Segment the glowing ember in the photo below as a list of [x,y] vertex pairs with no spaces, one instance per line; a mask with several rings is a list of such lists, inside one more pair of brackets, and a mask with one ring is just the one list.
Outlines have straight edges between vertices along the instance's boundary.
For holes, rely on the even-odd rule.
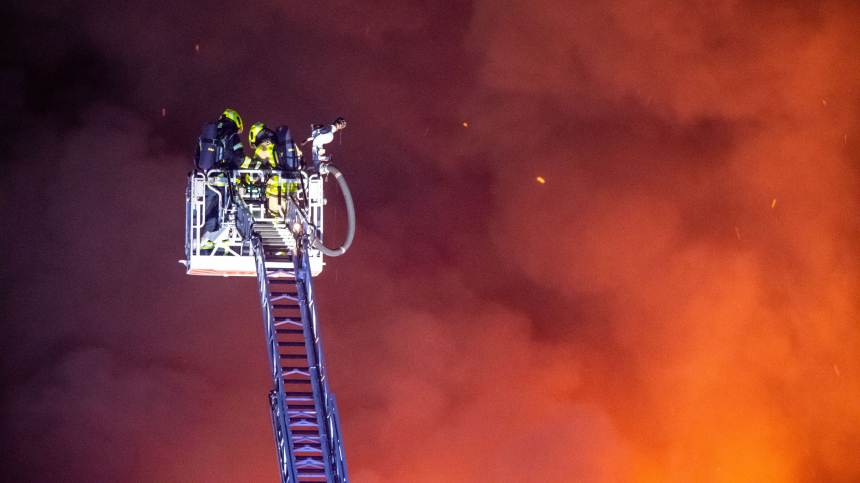
[[465,121],[463,124],[464,127],[468,127],[468,125]]
[[544,184],[545,182],[545,181],[542,177],[538,177],[536,178],[539,183]]

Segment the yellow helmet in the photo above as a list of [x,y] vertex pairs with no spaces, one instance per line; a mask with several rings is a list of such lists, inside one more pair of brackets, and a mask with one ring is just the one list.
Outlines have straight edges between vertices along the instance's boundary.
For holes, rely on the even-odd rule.
[[267,141],[274,144],[275,138],[275,133],[264,124],[262,123],[256,123],[251,128],[249,132],[249,141],[253,149]]
[[258,134],[266,127],[262,122],[258,122],[253,125],[250,129],[249,134],[249,141],[252,147],[256,147],[257,143]]
[[233,121],[236,125],[238,129],[238,133],[243,133],[243,125],[242,120],[238,113],[232,109],[228,109],[223,112],[221,117],[229,119]]

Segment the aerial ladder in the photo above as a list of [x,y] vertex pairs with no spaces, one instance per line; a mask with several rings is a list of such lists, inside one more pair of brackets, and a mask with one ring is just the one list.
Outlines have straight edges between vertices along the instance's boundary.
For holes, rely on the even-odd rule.
[[[355,226],[354,212],[350,192],[340,171],[329,163],[322,147],[330,138],[338,123],[328,127],[316,126],[313,131],[312,162],[305,164],[299,156],[289,156],[289,149],[298,150],[288,134],[280,137],[280,156],[276,156],[278,169],[196,170],[190,173],[186,199],[186,272],[192,275],[257,276],[258,285],[273,385],[269,398],[281,483],[349,483],[335,395],[330,389],[322,349],[313,278],[323,270],[322,255],[337,256],[345,252],[352,240]],[[335,176],[346,201],[349,227],[344,246],[331,250],[322,243],[323,233],[324,177]]]

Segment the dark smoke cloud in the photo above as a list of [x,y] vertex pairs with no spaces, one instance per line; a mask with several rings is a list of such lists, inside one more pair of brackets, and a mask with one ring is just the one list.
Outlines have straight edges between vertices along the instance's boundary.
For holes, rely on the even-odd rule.
[[[199,127],[227,107],[237,109],[247,122],[289,123],[301,137],[311,124],[345,116],[351,124],[331,148],[357,199],[358,235],[347,256],[331,260],[317,282],[329,372],[338,397],[352,481],[359,483],[454,481],[854,481],[860,476],[855,450],[860,429],[857,173],[860,105],[860,11],[851,2],[607,2],[540,2],[154,2],[141,7],[104,2],[19,2],[11,6],[0,73],[6,158],[1,206],[7,220],[3,244],[2,461],[7,481],[274,481],[277,477],[266,398],[268,374],[253,281],[186,277],[181,266],[184,177]],[[333,188],[326,216],[333,237],[342,236],[343,209]]]

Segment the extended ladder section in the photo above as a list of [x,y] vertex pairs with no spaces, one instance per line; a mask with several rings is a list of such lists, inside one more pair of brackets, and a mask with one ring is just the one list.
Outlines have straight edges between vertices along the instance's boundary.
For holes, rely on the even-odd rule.
[[255,260],[273,382],[270,398],[272,417],[282,483],[348,483],[348,479],[335,397],[329,389],[321,344],[306,236],[301,237],[289,254],[292,259],[292,268],[267,268],[267,257],[285,258],[280,245],[268,246],[266,240],[278,241],[267,226],[255,226],[249,235]]
[[[269,397],[281,483],[348,483],[348,479],[336,402],[328,384],[322,351],[312,278],[323,270],[323,256],[334,257],[342,255],[350,247],[355,231],[355,214],[350,191],[340,171],[329,163],[323,146],[333,140],[333,134],[347,125],[340,117],[331,126],[317,126],[312,133],[312,159],[305,161],[292,139],[288,128],[282,125],[276,131],[274,144],[268,166],[276,169],[228,169],[217,163],[224,160],[214,124],[208,124],[200,141],[196,169],[189,174],[186,195],[185,260],[181,260],[189,275],[230,276],[257,276],[273,384]],[[345,242],[337,249],[323,244],[323,176],[333,175],[341,190],[347,207],[348,228]]]

